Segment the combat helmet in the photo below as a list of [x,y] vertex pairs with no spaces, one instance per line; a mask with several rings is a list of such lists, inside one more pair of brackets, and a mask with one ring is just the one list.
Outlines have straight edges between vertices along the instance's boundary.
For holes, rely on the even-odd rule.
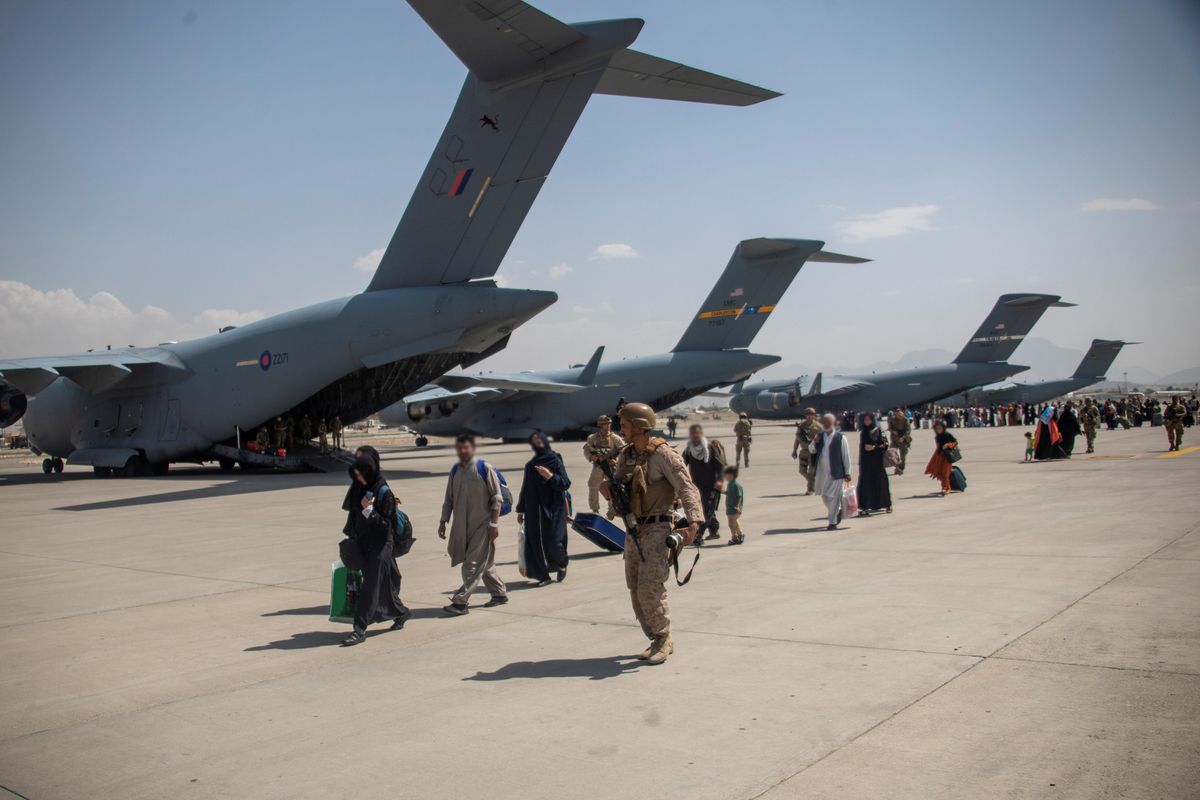
[[635,430],[646,431],[653,430],[657,424],[657,417],[652,408],[645,403],[627,403],[619,412],[620,419],[628,421]]

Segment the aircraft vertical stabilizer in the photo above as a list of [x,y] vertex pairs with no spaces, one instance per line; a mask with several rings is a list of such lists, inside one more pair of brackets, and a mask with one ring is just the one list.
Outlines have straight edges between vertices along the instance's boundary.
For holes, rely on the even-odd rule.
[[464,282],[493,276],[593,92],[749,106],[778,94],[626,49],[639,35],[643,20],[626,19],[568,25],[516,0],[408,0],[412,7],[470,70],[453,111],[367,291]]
[[990,362],[1006,362],[1048,307],[1070,307],[1075,304],[1061,301],[1060,296],[1043,294],[1007,294],[1000,297],[984,322],[955,359],[953,363]]
[[676,346],[673,352],[737,349],[749,346],[806,261],[825,261],[839,263],[862,263],[868,260],[821,251],[825,242],[813,240],[758,238],[740,242],[721,276]]
[[1118,340],[1110,340],[1094,339],[1072,377],[1076,379],[1101,379],[1105,377],[1112,364],[1125,345],[1131,343]]

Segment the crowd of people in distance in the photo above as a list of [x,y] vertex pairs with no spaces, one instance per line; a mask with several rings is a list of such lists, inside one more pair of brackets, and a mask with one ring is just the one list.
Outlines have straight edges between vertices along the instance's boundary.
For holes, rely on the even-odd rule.
[[[810,407],[797,425],[791,455],[797,462],[808,495],[819,495],[826,509],[828,530],[837,530],[847,512],[861,517],[894,512],[889,475],[903,475],[916,429],[931,429],[933,447],[924,474],[937,482],[941,497],[965,487],[965,477],[956,465],[963,455],[953,428],[987,426],[1025,426],[1025,461],[1071,458],[1081,434],[1091,454],[1098,429],[1160,424],[1167,430],[1170,450],[1180,449],[1184,429],[1195,424],[1200,405],[1195,397],[1174,397],[1164,405],[1154,398],[1052,403],[966,408],[895,409],[885,416],[875,411],[820,415]],[[490,595],[485,608],[508,603],[508,588],[496,569],[495,555],[501,515],[515,509],[520,530],[519,559],[521,574],[539,588],[565,581],[568,573],[568,528],[571,518],[570,480],[563,460],[546,435],[539,432],[528,438],[531,452],[515,504],[502,475],[478,455],[474,436],[462,434],[455,441],[456,462],[449,471],[438,531],[462,580],[443,611],[452,617],[469,614],[471,596],[481,583]],[[342,641],[347,646],[363,643],[368,625],[390,621],[392,630],[402,629],[412,613],[400,599],[401,576],[396,563],[396,537],[402,523],[398,498],[383,475],[379,454],[370,445],[357,448],[343,507],[347,514],[342,552],[361,568],[351,634]],[[708,438],[701,424],[692,424],[678,454],[662,440],[652,440],[671,452],[661,468],[670,472],[670,458],[679,466],[680,476],[664,473],[673,483],[689,484],[685,492],[696,543],[720,538],[722,498],[730,546],[746,542],[741,522],[747,498],[740,476],[748,467],[753,423],[742,413],[734,428],[738,446],[732,464],[721,441]],[[603,495],[610,521],[615,514],[602,466],[616,464],[628,445],[604,414],[583,447],[589,464],[588,507],[598,515]],[[670,647],[669,638],[649,633],[660,664]],[[665,610],[665,587],[660,598],[650,598]],[[857,448],[850,447],[852,433],[858,432]]]

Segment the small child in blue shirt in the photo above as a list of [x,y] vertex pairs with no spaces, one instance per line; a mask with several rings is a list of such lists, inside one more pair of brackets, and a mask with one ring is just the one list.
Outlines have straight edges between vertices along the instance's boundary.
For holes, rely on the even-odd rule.
[[738,479],[739,471],[737,466],[727,466],[724,471],[726,514],[731,537],[728,544],[733,545],[741,545],[744,541],[744,535],[740,526],[740,517],[742,513],[744,502],[744,490]]
[[1032,462],[1034,455],[1034,445],[1033,434],[1027,430],[1024,434],[1026,441],[1026,448],[1024,462]]

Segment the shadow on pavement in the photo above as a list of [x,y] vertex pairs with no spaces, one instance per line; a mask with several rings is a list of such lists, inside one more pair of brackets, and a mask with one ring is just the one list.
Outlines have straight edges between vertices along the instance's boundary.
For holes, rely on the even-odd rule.
[[463,678],[464,681],[498,681],[523,678],[530,679],[553,678],[587,678],[591,680],[600,680],[616,677],[636,670],[641,665],[631,656],[619,656],[581,659],[552,659],[541,661],[524,661],[511,663],[493,672],[479,672],[474,675]]
[[329,610],[329,605],[324,605],[300,608],[284,609],[277,611],[264,613],[260,616],[267,617],[301,615],[328,616]]
[[257,652],[275,650],[297,650],[339,645],[342,640],[348,635],[348,631],[311,631],[293,634],[290,638],[271,642],[266,644],[245,648],[244,652]]
[[821,532],[826,532],[827,528],[827,524],[816,527],[806,528],[779,528],[766,530],[763,535],[801,534],[805,534]]

